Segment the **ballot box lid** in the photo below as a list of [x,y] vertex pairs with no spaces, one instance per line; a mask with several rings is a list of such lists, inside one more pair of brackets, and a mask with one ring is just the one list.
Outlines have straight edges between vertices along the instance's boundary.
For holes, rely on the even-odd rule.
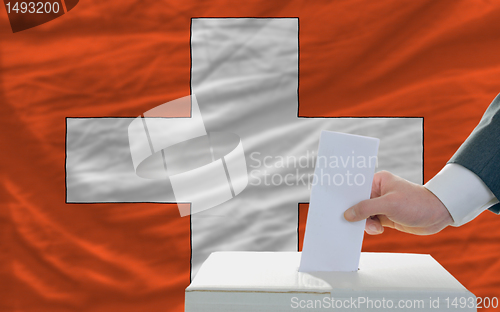
[[[398,300],[410,300],[422,298],[428,306],[438,298],[443,309],[448,297],[448,312],[450,299],[465,297],[468,301],[476,298],[435,260],[430,255],[420,254],[386,253],[362,253],[358,272],[299,272],[300,252],[214,252],[206,260],[190,285],[186,290],[186,311],[211,311],[210,309],[221,311],[239,308],[239,311],[267,311],[265,306],[269,306],[269,311],[287,311],[291,304],[293,311],[293,298],[308,298],[342,298],[363,297],[393,299],[397,305]],[[477,311],[466,307],[459,311]],[[252,306],[260,306],[256,310]],[[441,311],[436,308],[432,311]]]

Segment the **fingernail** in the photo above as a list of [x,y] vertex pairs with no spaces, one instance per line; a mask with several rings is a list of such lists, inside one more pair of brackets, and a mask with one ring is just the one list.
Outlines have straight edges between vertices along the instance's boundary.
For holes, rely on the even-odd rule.
[[357,217],[356,216],[354,209],[348,209],[346,213],[346,218],[349,222],[349,220],[353,220]]
[[378,227],[374,224],[371,224],[367,227],[369,228],[371,232],[378,233],[379,231]]

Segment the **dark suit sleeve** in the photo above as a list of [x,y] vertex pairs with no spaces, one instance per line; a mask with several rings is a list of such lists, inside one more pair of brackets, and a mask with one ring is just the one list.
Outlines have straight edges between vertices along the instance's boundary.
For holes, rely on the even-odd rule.
[[[461,165],[475,173],[488,187],[497,198],[500,199],[500,93],[489,106],[478,125],[467,139],[461,146],[450,160],[449,163],[455,163]],[[496,204],[488,209],[498,214],[500,213],[500,204]]]

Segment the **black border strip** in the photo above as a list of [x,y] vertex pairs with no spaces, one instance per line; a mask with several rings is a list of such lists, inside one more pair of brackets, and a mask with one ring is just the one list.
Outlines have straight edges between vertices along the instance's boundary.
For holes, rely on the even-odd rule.
[[[193,277],[193,230],[192,232],[193,227],[191,206],[190,207],[190,216],[189,214],[190,221],[189,219],[190,225],[190,235],[189,239],[190,243],[190,259],[189,276],[189,280],[190,284],[191,284]],[[190,60],[190,69],[189,74],[190,72],[189,83],[190,95],[191,97],[193,93],[192,90],[192,78],[193,74],[192,57],[193,53],[192,48],[193,24],[193,20],[191,17],[190,22],[189,48],[190,54],[189,56]],[[191,108],[191,113],[192,111],[192,106]],[[192,117],[192,112],[191,115]]]
[[68,133],[68,117],[66,117],[65,120],[65,160],[64,164],[65,182],[65,202],[67,205],[68,201],[68,192],[67,173],[67,157],[68,159],[67,151]]
[[298,202],[297,205],[297,240],[297,252],[299,252],[300,238],[300,234],[299,236],[300,230],[300,205],[303,204],[311,204],[308,202]]

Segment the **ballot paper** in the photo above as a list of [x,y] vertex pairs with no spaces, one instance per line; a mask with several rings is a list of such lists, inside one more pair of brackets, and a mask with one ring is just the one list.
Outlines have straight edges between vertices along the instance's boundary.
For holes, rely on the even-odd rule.
[[373,177],[377,162],[379,139],[374,138],[327,131],[322,131],[320,139],[311,191],[310,202],[299,272],[328,271],[358,271],[364,229],[366,221],[350,222],[346,221],[343,215],[345,210],[357,203],[370,197]]

